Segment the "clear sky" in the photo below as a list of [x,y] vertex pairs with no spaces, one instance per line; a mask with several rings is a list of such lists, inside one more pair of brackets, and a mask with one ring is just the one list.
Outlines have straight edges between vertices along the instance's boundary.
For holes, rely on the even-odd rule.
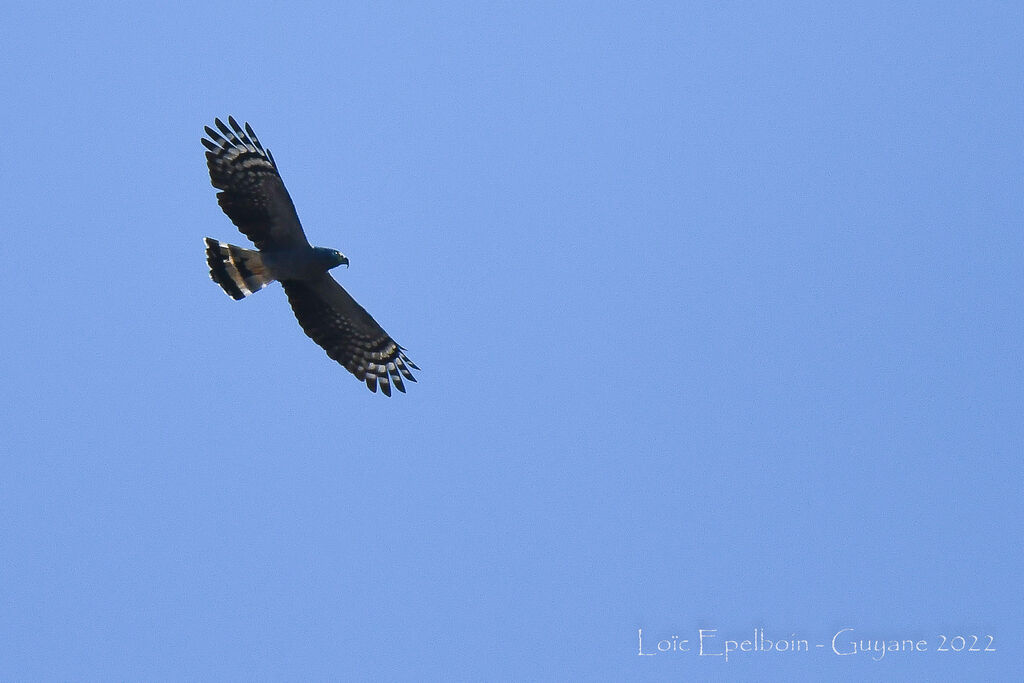
[[[4,308],[0,448],[0,679],[411,680],[1022,680],[1023,217],[1024,13],[1019,3],[234,3],[4,4],[0,12],[0,165]],[[235,303],[207,278],[202,237],[247,244],[218,208],[199,141],[204,125],[230,114],[250,122],[276,158],[312,243],[345,251],[352,266],[334,273],[423,368],[406,396],[372,395],[302,334],[278,285]],[[881,641],[902,651],[851,653]]]

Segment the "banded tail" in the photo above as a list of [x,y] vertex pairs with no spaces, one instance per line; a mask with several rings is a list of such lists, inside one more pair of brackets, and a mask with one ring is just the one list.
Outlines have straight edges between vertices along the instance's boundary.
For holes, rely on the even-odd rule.
[[239,300],[263,288],[275,280],[264,268],[260,252],[217,241],[210,238],[205,238],[207,260],[210,270],[210,278],[222,287],[225,292],[235,300]]

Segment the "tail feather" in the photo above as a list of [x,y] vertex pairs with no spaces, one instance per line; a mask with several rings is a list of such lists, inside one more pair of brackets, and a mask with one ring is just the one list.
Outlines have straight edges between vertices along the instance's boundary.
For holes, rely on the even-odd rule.
[[264,266],[259,252],[216,241],[210,238],[205,238],[207,260],[210,270],[210,278],[222,287],[225,292],[235,300],[239,300],[263,288],[274,281]]

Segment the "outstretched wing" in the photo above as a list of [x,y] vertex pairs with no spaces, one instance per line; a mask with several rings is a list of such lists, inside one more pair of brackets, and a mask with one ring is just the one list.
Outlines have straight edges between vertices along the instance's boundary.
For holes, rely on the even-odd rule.
[[419,369],[405,354],[403,349],[388,334],[329,274],[325,273],[314,280],[291,280],[282,282],[292,308],[304,332],[324,349],[331,358],[337,361],[375,392],[379,382],[382,393],[390,397],[392,383],[399,391],[405,392],[403,378],[415,382],[410,369]]
[[239,230],[261,250],[268,249],[272,250],[308,246],[296,210],[280,176],[275,162],[269,150],[265,150],[247,122],[244,129],[230,116],[226,125],[218,118],[215,123],[219,131],[207,126],[205,131],[209,139],[203,138],[212,185],[221,190],[217,195],[220,206]]

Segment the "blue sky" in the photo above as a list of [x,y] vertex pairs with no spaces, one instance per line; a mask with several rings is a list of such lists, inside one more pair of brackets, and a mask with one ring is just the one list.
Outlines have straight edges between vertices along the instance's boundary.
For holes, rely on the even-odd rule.
[[[442,680],[1021,680],[1022,384],[1024,14],[1018,3],[480,3],[199,3],[140,8],[137,4],[0,8],[4,257],[0,511],[0,678],[7,680],[309,679]],[[207,278],[202,237],[246,243],[218,209],[199,141],[203,126],[229,114],[250,122],[276,158],[311,241],[346,252],[352,266],[335,274],[423,368],[407,396],[373,396],[302,334],[278,285],[234,303]],[[769,641],[806,642],[807,650],[717,653],[760,632]],[[925,651],[844,654],[876,640],[924,642]]]

